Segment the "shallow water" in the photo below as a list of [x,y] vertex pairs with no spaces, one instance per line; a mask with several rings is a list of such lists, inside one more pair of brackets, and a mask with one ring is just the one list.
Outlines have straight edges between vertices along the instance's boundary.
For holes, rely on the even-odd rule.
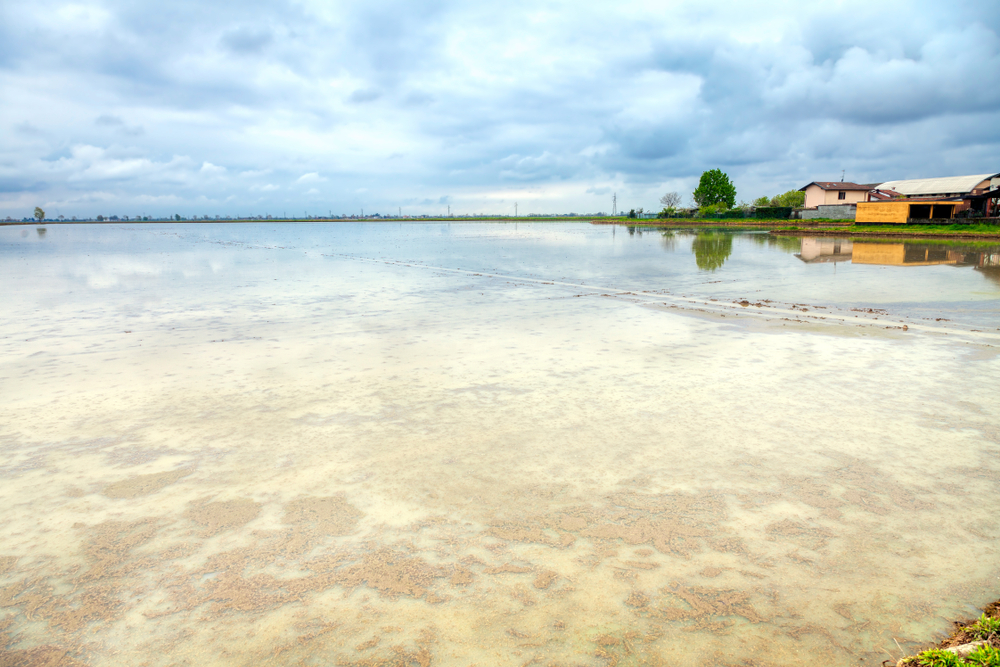
[[910,243],[869,247],[846,240],[773,238],[763,234],[673,233],[575,224],[340,224],[312,225],[187,225],[0,227],[0,276],[5,287],[0,356],[0,659],[30,664],[147,665],[355,664],[362,665],[878,665],[946,630],[948,621],[1000,596],[1000,396],[995,379],[1000,371],[1000,245]]

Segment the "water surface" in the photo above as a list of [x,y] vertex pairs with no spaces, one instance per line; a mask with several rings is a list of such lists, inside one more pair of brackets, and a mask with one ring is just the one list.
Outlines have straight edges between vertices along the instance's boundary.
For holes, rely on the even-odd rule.
[[865,248],[859,240],[775,238],[767,235],[653,231],[574,224],[339,224],[173,225],[0,227],[0,275],[6,288],[0,332],[0,621],[5,660],[96,665],[526,665],[877,665],[947,629],[947,621],[999,596],[1000,421],[997,245],[903,243]]

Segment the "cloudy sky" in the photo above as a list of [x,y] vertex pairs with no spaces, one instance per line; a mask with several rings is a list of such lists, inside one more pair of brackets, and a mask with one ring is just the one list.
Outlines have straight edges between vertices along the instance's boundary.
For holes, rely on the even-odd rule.
[[24,217],[40,204],[50,216],[354,213],[468,213],[540,213],[609,211],[615,191],[620,206],[654,208],[664,191],[679,191],[687,202],[702,170],[720,166],[735,181],[739,200],[774,194],[817,180],[881,181],[899,178],[1000,172],[1000,14],[984,2],[719,2],[441,1],[234,0],[149,2],[130,0],[2,0],[0,15],[0,216]]

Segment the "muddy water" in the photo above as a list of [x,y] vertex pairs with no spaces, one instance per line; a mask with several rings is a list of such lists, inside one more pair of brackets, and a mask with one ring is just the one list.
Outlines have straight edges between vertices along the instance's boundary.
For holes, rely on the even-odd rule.
[[806,261],[815,249],[798,240],[628,232],[584,225],[344,225],[311,226],[184,226],[7,228],[0,229],[0,274],[5,288],[0,350],[0,662],[33,665],[878,665],[946,629],[946,620],[1000,595],[1000,390],[999,284],[985,271],[991,249],[965,248],[972,261],[920,266]]

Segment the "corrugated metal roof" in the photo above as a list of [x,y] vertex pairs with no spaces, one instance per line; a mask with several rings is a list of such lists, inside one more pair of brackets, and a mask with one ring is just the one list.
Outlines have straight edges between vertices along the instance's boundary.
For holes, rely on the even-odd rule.
[[1000,175],[1000,174],[983,174],[977,175],[937,178],[902,180],[891,181],[883,183],[877,186],[878,190],[892,190],[905,196],[922,195],[961,194],[970,192],[983,181],[987,181]]
[[877,188],[873,188],[871,194],[871,201],[879,201],[890,200],[903,195],[895,190],[882,190]]

